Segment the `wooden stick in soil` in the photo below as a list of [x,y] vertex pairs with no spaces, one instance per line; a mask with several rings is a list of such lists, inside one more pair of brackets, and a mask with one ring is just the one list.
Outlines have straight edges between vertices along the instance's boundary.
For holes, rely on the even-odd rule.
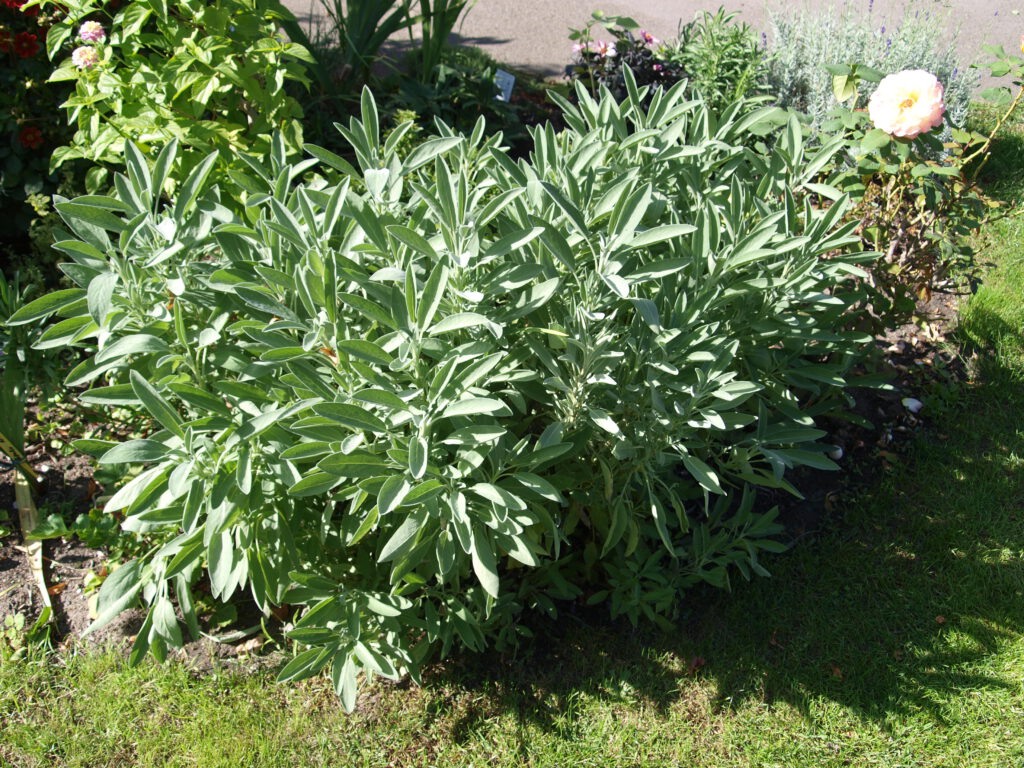
[[[39,526],[38,513],[27,478],[20,473],[15,473],[15,496],[19,517],[19,521],[24,541],[24,549],[29,561],[29,567],[40,593],[43,602],[44,610],[52,606],[43,568],[43,546],[42,541],[28,539],[27,534]],[[49,614],[52,620],[52,609]]]
[[22,475],[31,481],[33,489],[39,491],[42,482],[40,477],[27,461],[24,455],[0,432],[0,453],[6,454],[11,460],[17,475]]
[[[52,607],[43,569],[43,546],[41,541],[31,541],[27,538],[28,534],[37,528],[39,524],[38,512],[32,496],[33,489],[38,490],[41,481],[39,476],[27,462],[21,452],[0,433],[0,450],[11,458],[14,464],[15,497],[24,544],[22,548],[28,557],[30,570],[41,594],[44,610]],[[49,613],[52,620],[52,609]]]

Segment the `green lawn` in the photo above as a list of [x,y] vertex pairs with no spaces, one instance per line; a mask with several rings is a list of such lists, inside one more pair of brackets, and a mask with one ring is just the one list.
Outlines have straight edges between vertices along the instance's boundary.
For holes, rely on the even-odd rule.
[[[18,766],[542,766],[836,766],[1008,768],[1024,765],[1024,254],[1024,223],[1014,218],[992,226],[983,258],[992,263],[963,314],[959,340],[977,353],[976,376],[884,479],[845,504],[827,529],[772,561],[773,578],[738,584],[734,594],[697,590],[690,599],[693,611],[675,636],[567,617],[524,657],[472,656],[431,669],[423,688],[377,684],[366,691],[356,714],[347,717],[324,680],[278,687],[271,672],[195,674],[176,663],[129,670],[116,654],[71,654],[0,666],[0,765]],[[997,188],[1002,196],[1019,195],[1021,162],[1012,162],[1014,185]],[[993,160],[1022,154],[1012,141]]]

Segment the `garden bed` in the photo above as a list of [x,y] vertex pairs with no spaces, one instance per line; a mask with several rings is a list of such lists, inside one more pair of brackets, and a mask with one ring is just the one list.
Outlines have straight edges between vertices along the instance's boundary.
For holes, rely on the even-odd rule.
[[[560,617],[590,621],[600,605],[616,630],[649,622],[668,630],[694,620],[711,586],[734,588],[845,521],[846,506],[900,471],[908,445],[944,438],[943,419],[975,373],[949,342],[960,298],[938,288],[972,280],[973,234],[995,210],[975,180],[1024,87],[986,135],[960,126],[968,99],[954,62],[931,51],[917,69],[883,73],[881,60],[827,61],[828,80],[817,90],[767,56],[755,33],[723,12],[703,16],[664,43],[626,18],[598,14],[576,31],[569,90],[529,81],[498,99],[495,60],[445,42],[466,3],[420,3],[423,15],[336,7],[337,43],[312,43],[279,9],[166,6],[134,0],[135,16],[91,0],[73,9],[42,2],[56,80],[68,84],[77,130],[51,156],[65,183],[91,194],[57,202],[32,230],[68,257],[55,293],[3,282],[3,428],[45,478],[39,500],[47,578],[57,617],[50,639],[74,649],[91,618],[103,626],[92,638],[124,647],[130,658],[178,656],[199,667],[233,656],[260,658],[264,641],[285,682],[328,672],[346,709],[356,706],[360,681],[441,675],[458,649],[516,654]],[[0,613],[33,621],[41,608],[13,533],[0,547]],[[381,78],[371,66],[389,35],[416,23],[423,45],[407,52],[404,69]],[[27,390],[67,376],[62,390],[89,408],[25,410]],[[996,50],[992,72],[1024,83],[1024,61]],[[891,43],[904,59],[922,33],[912,25]],[[212,58],[229,63],[181,82],[179,72]],[[11,469],[0,474],[0,503],[13,501]],[[872,52],[878,36],[869,29],[857,44]],[[686,674],[697,674],[705,657],[696,652]]]

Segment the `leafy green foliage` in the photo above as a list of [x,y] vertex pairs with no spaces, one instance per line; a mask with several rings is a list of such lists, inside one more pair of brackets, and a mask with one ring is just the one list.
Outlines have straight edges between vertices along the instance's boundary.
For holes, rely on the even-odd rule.
[[45,84],[50,71],[43,48],[46,27],[56,19],[47,15],[40,16],[37,9],[24,7],[26,0],[10,0],[0,4],[0,131],[0,207],[7,222],[0,240],[7,241],[23,236],[32,218],[32,207],[24,204],[29,197],[54,190],[57,180],[48,173],[48,158],[51,151],[68,139],[69,131],[60,121],[60,105],[69,90],[66,86]]
[[[692,96],[703,99],[712,110],[721,110],[735,100],[757,94],[764,89],[766,73],[764,53],[750,27],[734,21],[736,15],[720,9],[716,12],[703,11],[687,24],[680,24],[677,39],[661,42],[644,30],[632,18],[595,12],[584,28],[570,31],[575,58],[569,69],[571,77],[586,84],[593,95],[604,86],[621,99],[626,95],[625,69],[629,69],[639,84],[669,87],[682,79],[687,80]],[[611,44],[593,39],[593,29],[602,26],[612,38]]]
[[21,280],[20,273],[15,272],[9,281],[0,271],[0,434],[18,451],[24,451],[24,418],[26,401],[31,386],[39,386],[45,393],[55,386],[59,379],[56,354],[53,350],[40,349],[35,346],[40,343],[42,330],[41,315],[16,326],[9,325],[4,321],[31,303],[31,299],[41,292],[41,285]]
[[721,109],[736,99],[765,92],[767,76],[766,54],[751,27],[744,22],[735,22],[736,12],[728,13],[720,7],[716,12],[702,11],[691,21],[680,27],[677,38],[665,44],[661,56],[665,61],[678,66],[688,79],[691,89],[708,103],[711,107]]
[[337,85],[341,86],[344,95],[358,95],[359,89],[369,78],[371,66],[379,59],[381,47],[389,38],[414,24],[409,0],[360,0],[345,2],[341,0],[321,0],[321,5],[331,21],[332,64],[338,71]]
[[[253,168],[253,192],[242,217],[225,208],[209,159],[184,181],[173,204],[159,204],[159,174],[129,149],[116,197],[89,196],[56,204],[75,236],[57,244],[75,288],[49,295],[19,310],[13,323],[55,314],[63,319],[45,333],[48,340],[84,347],[90,355],[67,376],[69,386],[90,385],[88,401],[132,407],[153,417],[156,432],[122,444],[84,444],[105,465],[129,465],[134,475],[105,503],[129,531],[165,537],[147,555],[127,563],[103,583],[99,625],[142,598],[150,608],[132,654],[162,657],[183,639],[174,603],[192,634],[198,630],[192,590],[201,577],[218,600],[247,588],[259,606],[304,605],[288,634],[302,649],[280,674],[290,681],[328,670],[346,706],[354,706],[358,675],[412,676],[431,653],[516,642],[524,609],[556,614],[563,599],[608,600],[613,613],[665,622],[676,615],[682,590],[701,581],[727,587],[731,572],[764,574],[760,554],[779,550],[773,512],[755,507],[753,487],[788,488],[787,467],[830,467],[813,417],[835,408],[845,372],[868,337],[838,330],[855,295],[845,289],[870,254],[840,256],[860,241],[842,217],[846,201],[817,209],[803,188],[835,149],[806,152],[794,117],[738,102],[720,116],[684,96],[683,85],[649,94],[628,76],[625,102],[577,91],[578,107],[562,100],[568,129],[536,128],[530,158],[514,161],[481,120],[469,137],[443,130],[400,157],[406,121],[383,142],[376,103],[365,90],[359,119],[339,128],[352,147],[357,167],[321,147],[308,146],[326,176],[300,182],[309,162],[291,165],[279,140],[266,169]],[[169,167],[178,148],[172,143],[156,158],[156,169]],[[776,137],[772,153],[759,138]]]
[[[74,82],[75,92],[64,105],[77,131],[70,145],[56,149],[50,163],[54,169],[70,159],[85,158],[96,164],[87,178],[88,191],[101,191],[109,176],[105,166],[121,166],[127,143],[132,143],[140,154],[151,157],[157,148],[172,140],[197,151],[196,158],[218,150],[223,164],[239,165],[238,154],[247,153],[263,158],[270,150],[271,134],[279,131],[287,145],[297,151],[302,142],[301,107],[285,88],[290,83],[307,83],[303,62],[312,60],[304,46],[281,38],[278,28],[292,16],[277,0],[199,2],[191,0],[169,3],[156,0],[137,0],[116,6],[99,0],[78,0],[60,4],[67,16],[50,28],[45,45],[52,59],[64,58],[50,80]],[[66,52],[82,42],[76,39],[83,20],[101,20],[106,37],[90,47],[98,62],[80,70]],[[173,171],[171,181],[183,177],[196,161],[183,155],[184,167]]]
[[[411,77],[398,75],[385,81],[384,85],[394,89],[394,95],[385,102],[385,111],[398,113],[409,109],[422,123],[431,124],[438,118],[459,132],[471,132],[477,119],[482,116],[492,123],[501,125],[507,141],[522,140],[526,135],[515,107],[499,98],[499,91],[495,79],[499,66],[498,62],[478,48],[458,47],[444,50],[432,80],[426,83]],[[406,59],[407,65],[414,66],[418,52],[414,50]]]
[[7,662],[22,661],[36,657],[41,657],[50,646],[50,621],[51,609],[46,606],[36,621],[30,627],[23,613],[6,614],[0,628],[0,660]]
[[414,56],[417,61],[412,75],[427,84],[438,76],[437,69],[442,63],[443,57],[448,45],[448,40],[461,18],[475,4],[476,0],[406,0],[410,8],[414,2],[418,1],[419,13],[413,21],[418,21],[422,44]]

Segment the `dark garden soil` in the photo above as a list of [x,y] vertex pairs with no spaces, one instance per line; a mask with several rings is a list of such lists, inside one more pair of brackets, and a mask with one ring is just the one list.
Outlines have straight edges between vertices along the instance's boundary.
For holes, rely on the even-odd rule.
[[[830,433],[824,440],[841,449],[840,472],[802,469],[786,476],[805,496],[800,500],[783,491],[760,494],[758,504],[764,509],[778,505],[787,540],[794,542],[818,532],[829,518],[842,513],[844,501],[872,484],[904,458],[902,447],[927,425],[932,439],[942,439],[941,426],[934,418],[944,395],[967,381],[967,364],[946,340],[955,322],[959,296],[954,293],[936,293],[919,315],[930,319],[920,325],[908,324],[876,340],[876,348],[883,361],[881,368],[891,374],[892,389],[850,388],[852,420],[832,418],[820,425]],[[80,642],[127,647],[141,625],[142,613],[132,609],[87,638],[80,638],[92,619],[85,582],[89,573],[103,575],[107,554],[73,539],[44,541],[44,564],[55,617],[51,638],[66,649]],[[41,516],[59,509],[69,524],[78,514],[87,513],[102,490],[93,479],[93,460],[81,455],[65,456],[43,444],[52,441],[53,435],[28,447],[28,459],[43,475],[43,492],[37,500]],[[0,471],[0,510],[7,510],[13,534],[0,541],[0,618],[21,613],[29,626],[44,607],[26,560],[14,505],[13,470]],[[240,615],[234,626],[249,630],[233,642],[215,642],[206,636],[177,653],[200,672],[221,660],[242,656],[248,666],[272,664],[271,659],[251,656],[262,646],[259,617],[250,601],[240,600],[237,608]],[[913,397],[925,404],[918,414],[904,399]],[[29,420],[39,418],[33,408]]]
[[877,484],[885,473],[904,460],[904,447],[926,427],[932,439],[943,439],[936,416],[945,398],[967,382],[969,374],[968,362],[948,339],[955,327],[961,293],[954,288],[935,291],[928,301],[918,306],[918,323],[907,323],[876,339],[876,351],[882,360],[877,370],[890,376],[890,389],[851,387],[847,391],[853,402],[848,409],[849,418],[822,418],[817,425],[830,433],[822,441],[834,444],[839,451],[832,457],[841,468],[840,472],[801,468],[786,477],[806,497],[800,501],[785,491],[760,493],[758,504],[767,507],[778,505],[786,533],[793,541],[817,532],[825,521],[842,510],[844,499],[855,497],[860,490]]
[[[144,618],[144,613],[137,609],[128,610],[97,631],[83,638],[83,634],[96,617],[94,604],[89,603],[96,590],[87,587],[93,576],[105,577],[108,553],[101,548],[91,548],[73,536],[66,539],[51,539],[43,542],[44,569],[53,615],[50,637],[55,644],[66,649],[80,642],[98,646],[117,646],[127,651]],[[54,437],[53,432],[47,439],[28,446],[27,460],[42,476],[42,490],[36,499],[40,519],[58,510],[69,525],[77,516],[88,512],[103,489],[94,480],[94,462],[88,456],[77,454],[66,456],[43,445]],[[14,470],[0,470],[0,510],[7,511],[7,525],[14,533],[0,541],[0,624],[8,616],[23,614],[26,626],[31,626],[44,610],[44,602],[30,569],[19,526],[14,494]],[[176,653],[198,671],[208,670],[218,660],[257,650],[263,640],[250,634],[237,643],[219,643],[206,637],[189,643]],[[66,419],[66,413],[49,414],[43,420],[34,406],[28,412],[29,426],[44,421],[52,425]],[[243,623],[251,625],[253,617],[241,610]],[[56,437],[67,437],[67,430],[57,426]]]

